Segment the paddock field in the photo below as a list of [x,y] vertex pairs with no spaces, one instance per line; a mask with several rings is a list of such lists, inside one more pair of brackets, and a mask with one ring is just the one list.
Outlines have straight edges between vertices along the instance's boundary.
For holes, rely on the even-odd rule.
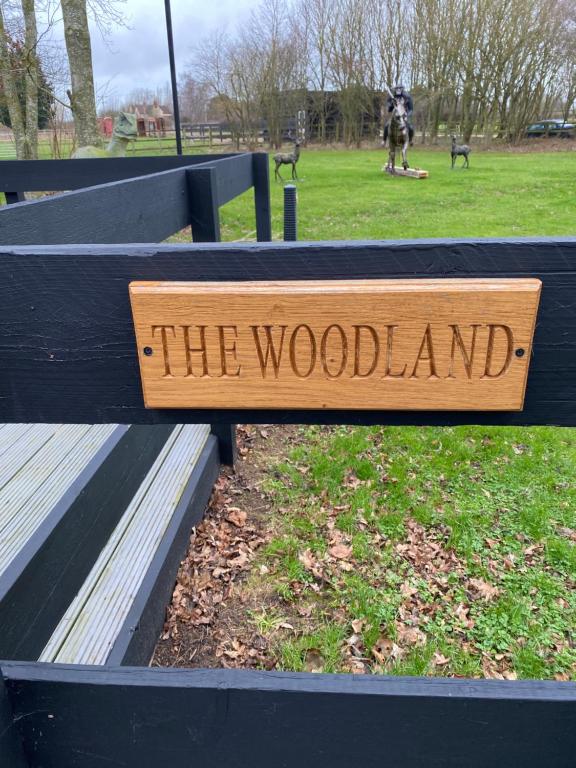
[[[572,235],[576,233],[576,143],[570,142],[571,150],[560,152],[507,153],[503,152],[472,152],[469,169],[461,169],[462,158],[457,159],[457,169],[451,171],[449,151],[413,149],[409,154],[410,164],[430,171],[429,179],[392,178],[380,171],[387,155],[386,151],[303,150],[298,165],[299,239],[321,240],[348,239],[395,239],[441,237],[492,237],[542,235]],[[223,239],[251,239],[256,235],[246,225],[250,198],[248,194],[232,202],[222,210]],[[271,170],[274,238],[282,239],[282,183],[274,183],[273,164]],[[290,177],[290,168],[285,165],[280,171],[287,181]]]
[[[155,663],[188,666],[258,666],[283,670],[576,680],[576,429],[543,428],[529,429],[472,427],[445,428],[249,427],[242,428],[244,455],[233,478],[225,478],[184,564],[179,589]],[[556,235],[576,234],[576,151],[525,154],[486,152],[472,153],[470,170],[451,170],[449,152],[416,150],[410,153],[412,164],[429,170],[429,179],[391,178],[381,172],[384,151],[303,151],[298,167],[299,240]],[[223,239],[255,239],[250,220],[251,192],[222,209]],[[243,541],[250,560],[220,575],[218,555],[229,546],[230,536]],[[273,237],[282,238],[282,184],[274,182],[272,173]],[[183,605],[187,600],[201,612],[196,627]],[[238,509],[248,514],[246,527],[227,523],[238,518]],[[214,603],[214,595],[225,595],[221,605]],[[265,542],[257,547],[254,530]]]
[[[242,666],[311,671],[522,678],[576,679],[576,429],[449,428],[245,427],[241,429],[241,458],[235,475],[223,474],[207,516],[192,543],[154,663],[175,666]],[[298,167],[299,238],[312,240],[574,235],[576,230],[576,152],[472,153],[470,170],[451,170],[449,152],[414,150],[410,162],[431,172],[427,180],[388,177],[381,172],[385,151],[303,151]],[[250,191],[221,210],[224,240],[255,239]],[[282,238],[282,186],[271,175],[274,238]],[[173,239],[189,241],[189,230]]]

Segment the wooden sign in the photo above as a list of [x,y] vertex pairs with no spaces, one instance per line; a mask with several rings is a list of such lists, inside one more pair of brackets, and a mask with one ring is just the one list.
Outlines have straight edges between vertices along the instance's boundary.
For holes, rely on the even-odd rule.
[[211,408],[453,410],[522,410],[541,283],[535,279],[415,279],[411,280],[374,280],[207,283],[131,283],[130,289],[145,403],[148,408]]

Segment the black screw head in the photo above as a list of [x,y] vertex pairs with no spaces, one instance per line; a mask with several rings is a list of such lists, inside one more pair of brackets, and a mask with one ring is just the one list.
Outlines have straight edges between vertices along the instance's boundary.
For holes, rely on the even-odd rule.
[[147,346],[143,348],[144,355],[149,356],[150,356],[153,354],[153,350],[151,347]]
[[520,358],[524,356],[525,355],[525,351],[523,348],[519,348],[515,350],[515,355]]

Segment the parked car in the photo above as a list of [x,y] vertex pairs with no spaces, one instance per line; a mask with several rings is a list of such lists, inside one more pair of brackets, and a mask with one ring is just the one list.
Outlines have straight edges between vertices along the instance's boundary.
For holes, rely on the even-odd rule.
[[559,120],[551,119],[546,119],[532,124],[527,127],[525,134],[527,138],[535,137],[550,136],[554,136],[562,138],[572,138],[576,137],[576,125]]

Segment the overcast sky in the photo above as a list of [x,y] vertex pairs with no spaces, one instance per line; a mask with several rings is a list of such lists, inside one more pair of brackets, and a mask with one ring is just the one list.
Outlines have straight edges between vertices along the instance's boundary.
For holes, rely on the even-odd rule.
[[[102,96],[104,92],[121,98],[136,88],[154,88],[170,81],[165,20],[164,0],[128,0],[124,5],[129,29],[115,28],[107,46],[96,27],[91,32],[93,55],[94,73],[97,89]],[[171,0],[176,64],[179,73],[191,54],[190,47],[212,29],[219,27],[234,28],[259,0]]]

